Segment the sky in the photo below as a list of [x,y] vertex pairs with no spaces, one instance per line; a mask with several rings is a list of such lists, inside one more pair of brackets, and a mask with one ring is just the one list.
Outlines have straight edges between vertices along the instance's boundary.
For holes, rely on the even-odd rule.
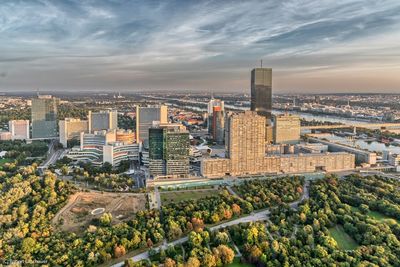
[[70,91],[81,90],[149,91],[153,90],[211,92],[248,92],[250,85],[250,71],[263,60],[263,66],[273,68],[273,93],[330,93],[347,92],[400,93],[400,0],[314,0],[301,0],[197,1],[185,0],[165,1],[141,0],[137,1],[107,0],[0,0],[0,91],[23,90],[27,91],[46,90]]

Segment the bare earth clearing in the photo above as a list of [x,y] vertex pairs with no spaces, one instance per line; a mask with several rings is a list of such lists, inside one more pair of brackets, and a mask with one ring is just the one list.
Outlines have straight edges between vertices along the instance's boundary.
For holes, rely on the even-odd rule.
[[[71,196],[67,204],[57,213],[53,219],[53,225],[56,225],[60,230],[76,232],[81,232],[82,229],[86,229],[88,225],[90,225],[92,220],[101,216],[101,214],[91,215],[92,210],[99,208],[103,208],[106,210],[104,211],[112,214],[114,224],[133,218],[135,212],[146,209],[146,205],[147,199],[145,194],[127,193],[85,192],[78,192]],[[58,224],[62,221],[61,225]]]

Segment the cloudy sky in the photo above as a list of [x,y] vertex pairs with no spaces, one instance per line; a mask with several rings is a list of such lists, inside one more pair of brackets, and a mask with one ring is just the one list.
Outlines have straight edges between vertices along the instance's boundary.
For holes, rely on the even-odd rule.
[[259,60],[263,59],[264,65],[274,69],[274,93],[331,92],[400,92],[400,0],[394,0],[312,0],[196,1],[185,0],[167,1],[140,0],[136,1],[108,0],[0,0],[0,91],[13,90],[151,90],[183,90],[248,92],[250,69],[259,65]]

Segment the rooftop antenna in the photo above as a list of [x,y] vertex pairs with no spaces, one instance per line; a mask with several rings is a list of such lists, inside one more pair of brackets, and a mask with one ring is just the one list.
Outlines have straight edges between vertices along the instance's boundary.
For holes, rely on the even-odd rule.
[[260,64],[261,62],[261,67],[262,69],[263,61],[261,58],[260,62],[261,60]]

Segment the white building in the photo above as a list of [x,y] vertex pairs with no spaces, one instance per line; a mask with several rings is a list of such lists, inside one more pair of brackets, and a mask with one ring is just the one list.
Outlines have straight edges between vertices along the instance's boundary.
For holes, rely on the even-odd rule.
[[30,138],[30,124],[29,120],[13,120],[9,121],[9,131],[11,134],[11,139],[14,140],[26,140]]

